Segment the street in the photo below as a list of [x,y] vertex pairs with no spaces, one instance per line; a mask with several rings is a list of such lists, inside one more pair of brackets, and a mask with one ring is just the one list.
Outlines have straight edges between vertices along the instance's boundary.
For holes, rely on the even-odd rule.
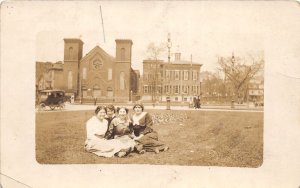
[[[185,105],[172,105],[171,103],[170,109],[173,110],[186,110],[215,111],[234,111],[255,112],[263,112],[263,107],[258,107],[243,105],[235,105],[235,109],[232,109],[230,105],[201,105],[201,108],[199,109],[190,108],[189,106]],[[92,104],[87,104],[69,103],[65,103],[65,108],[61,110],[59,109],[52,110],[48,107],[42,110],[38,110],[38,109],[35,111],[42,112],[48,112],[69,111],[89,110],[93,110],[97,107],[96,106]],[[157,109],[161,110],[167,108],[166,105],[158,104],[154,106],[150,104],[144,104],[145,108],[145,110],[150,109]],[[132,108],[133,104],[128,103],[126,104],[115,104],[116,108],[118,106],[124,106],[130,109]],[[96,104],[99,105],[108,105],[106,104]]]

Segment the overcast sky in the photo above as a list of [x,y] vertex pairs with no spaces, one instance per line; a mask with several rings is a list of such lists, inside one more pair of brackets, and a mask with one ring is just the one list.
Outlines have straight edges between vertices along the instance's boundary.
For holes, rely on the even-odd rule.
[[[111,55],[115,57],[115,39],[130,39],[133,41],[132,54],[132,65],[134,69],[142,70],[142,63],[143,59],[147,59],[147,45],[152,42],[159,44],[167,41],[167,36],[170,32],[172,44],[171,53],[179,51],[183,54],[181,56],[183,60],[190,60],[191,54],[194,62],[203,64],[202,70],[214,71],[216,67],[217,55],[230,56],[233,52],[239,56],[261,53],[264,49],[265,21],[269,19],[265,12],[266,4],[263,2],[258,3],[248,2],[233,2],[229,1],[223,2],[177,2],[163,1],[147,2],[143,1],[117,2],[99,2],[95,1],[89,2],[55,2],[49,3],[45,7],[42,3],[33,10],[38,12],[40,31],[37,36],[37,52],[36,61],[56,61],[63,60],[63,38],[80,38],[84,43],[84,54],[88,53],[91,49],[98,45]],[[102,10],[105,39],[105,43],[100,13],[100,5]],[[167,61],[167,53],[160,58]]]

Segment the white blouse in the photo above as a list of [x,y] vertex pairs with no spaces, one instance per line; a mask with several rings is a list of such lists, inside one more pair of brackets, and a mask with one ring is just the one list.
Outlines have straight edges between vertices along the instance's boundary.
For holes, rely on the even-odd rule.
[[108,121],[105,119],[104,118],[102,122],[95,116],[94,116],[88,120],[86,124],[87,138],[89,140],[93,140],[98,139],[100,138],[94,135],[98,135],[104,137],[105,134],[107,130],[108,126]]
[[139,124],[140,119],[144,117],[145,116],[147,112],[142,112],[142,113],[138,115],[134,114],[132,117],[133,123],[133,125],[139,125],[140,123]]

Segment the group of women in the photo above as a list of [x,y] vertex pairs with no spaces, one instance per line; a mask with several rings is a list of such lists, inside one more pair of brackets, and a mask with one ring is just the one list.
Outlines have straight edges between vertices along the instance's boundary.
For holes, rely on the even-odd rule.
[[87,151],[103,157],[112,157],[114,156],[123,157],[127,155],[131,152],[136,152],[140,154],[147,152],[153,152],[157,153],[168,150],[168,146],[158,140],[158,133],[152,129],[153,121],[151,115],[144,111],[144,106],[140,103],[133,105],[133,114],[130,118],[128,114],[129,110],[125,107],[118,107],[116,111],[114,105],[102,106],[98,106],[95,110],[95,115],[87,121],[86,126],[87,138],[85,144],[85,150]]

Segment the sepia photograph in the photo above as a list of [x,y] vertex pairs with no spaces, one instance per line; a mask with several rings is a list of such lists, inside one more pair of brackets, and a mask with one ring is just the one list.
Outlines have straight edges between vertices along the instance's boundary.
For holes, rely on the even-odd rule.
[[[182,6],[169,2],[169,8],[164,11],[164,19],[130,20],[134,23],[121,22],[117,19],[112,19],[117,9],[110,6],[97,6],[93,11],[94,22],[90,22],[99,28],[91,31],[89,36],[85,30],[75,30],[72,36],[62,30],[59,34],[51,31],[41,33],[37,37],[36,84],[36,160],[42,164],[61,164],[102,163],[125,164],[195,165],[209,166],[258,167],[263,163],[264,56],[263,43],[260,38],[246,30],[237,31],[233,34],[223,33],[206,28],[199,20],[190,18],[204,15],[194,8],[183,18]],[[130,13],[126,9],[119,13],[130,18],[134,16],[147,17],[145,4],[157,4],[149,1],[149,3],[135,3],[137,12]],[[152,35],[146,36],[149,32],[148,27],[155,27]],[[228,20],[219,20],[220,23]],[[116,33],[108,32],[112,30]]]
[[1,4],[1,167],[1,185],[14,185],[24,187],[57,187],[61,177],[66,177],[60,187],[93,187],[102,186],[147,187],[262,187],[300,186],[296,176],[300,175],[299,150],[299,101],[299,67],[297,63],[300,58],[298,40],[300,26],[299,3],[236,1],[29,1],[6,1]]

